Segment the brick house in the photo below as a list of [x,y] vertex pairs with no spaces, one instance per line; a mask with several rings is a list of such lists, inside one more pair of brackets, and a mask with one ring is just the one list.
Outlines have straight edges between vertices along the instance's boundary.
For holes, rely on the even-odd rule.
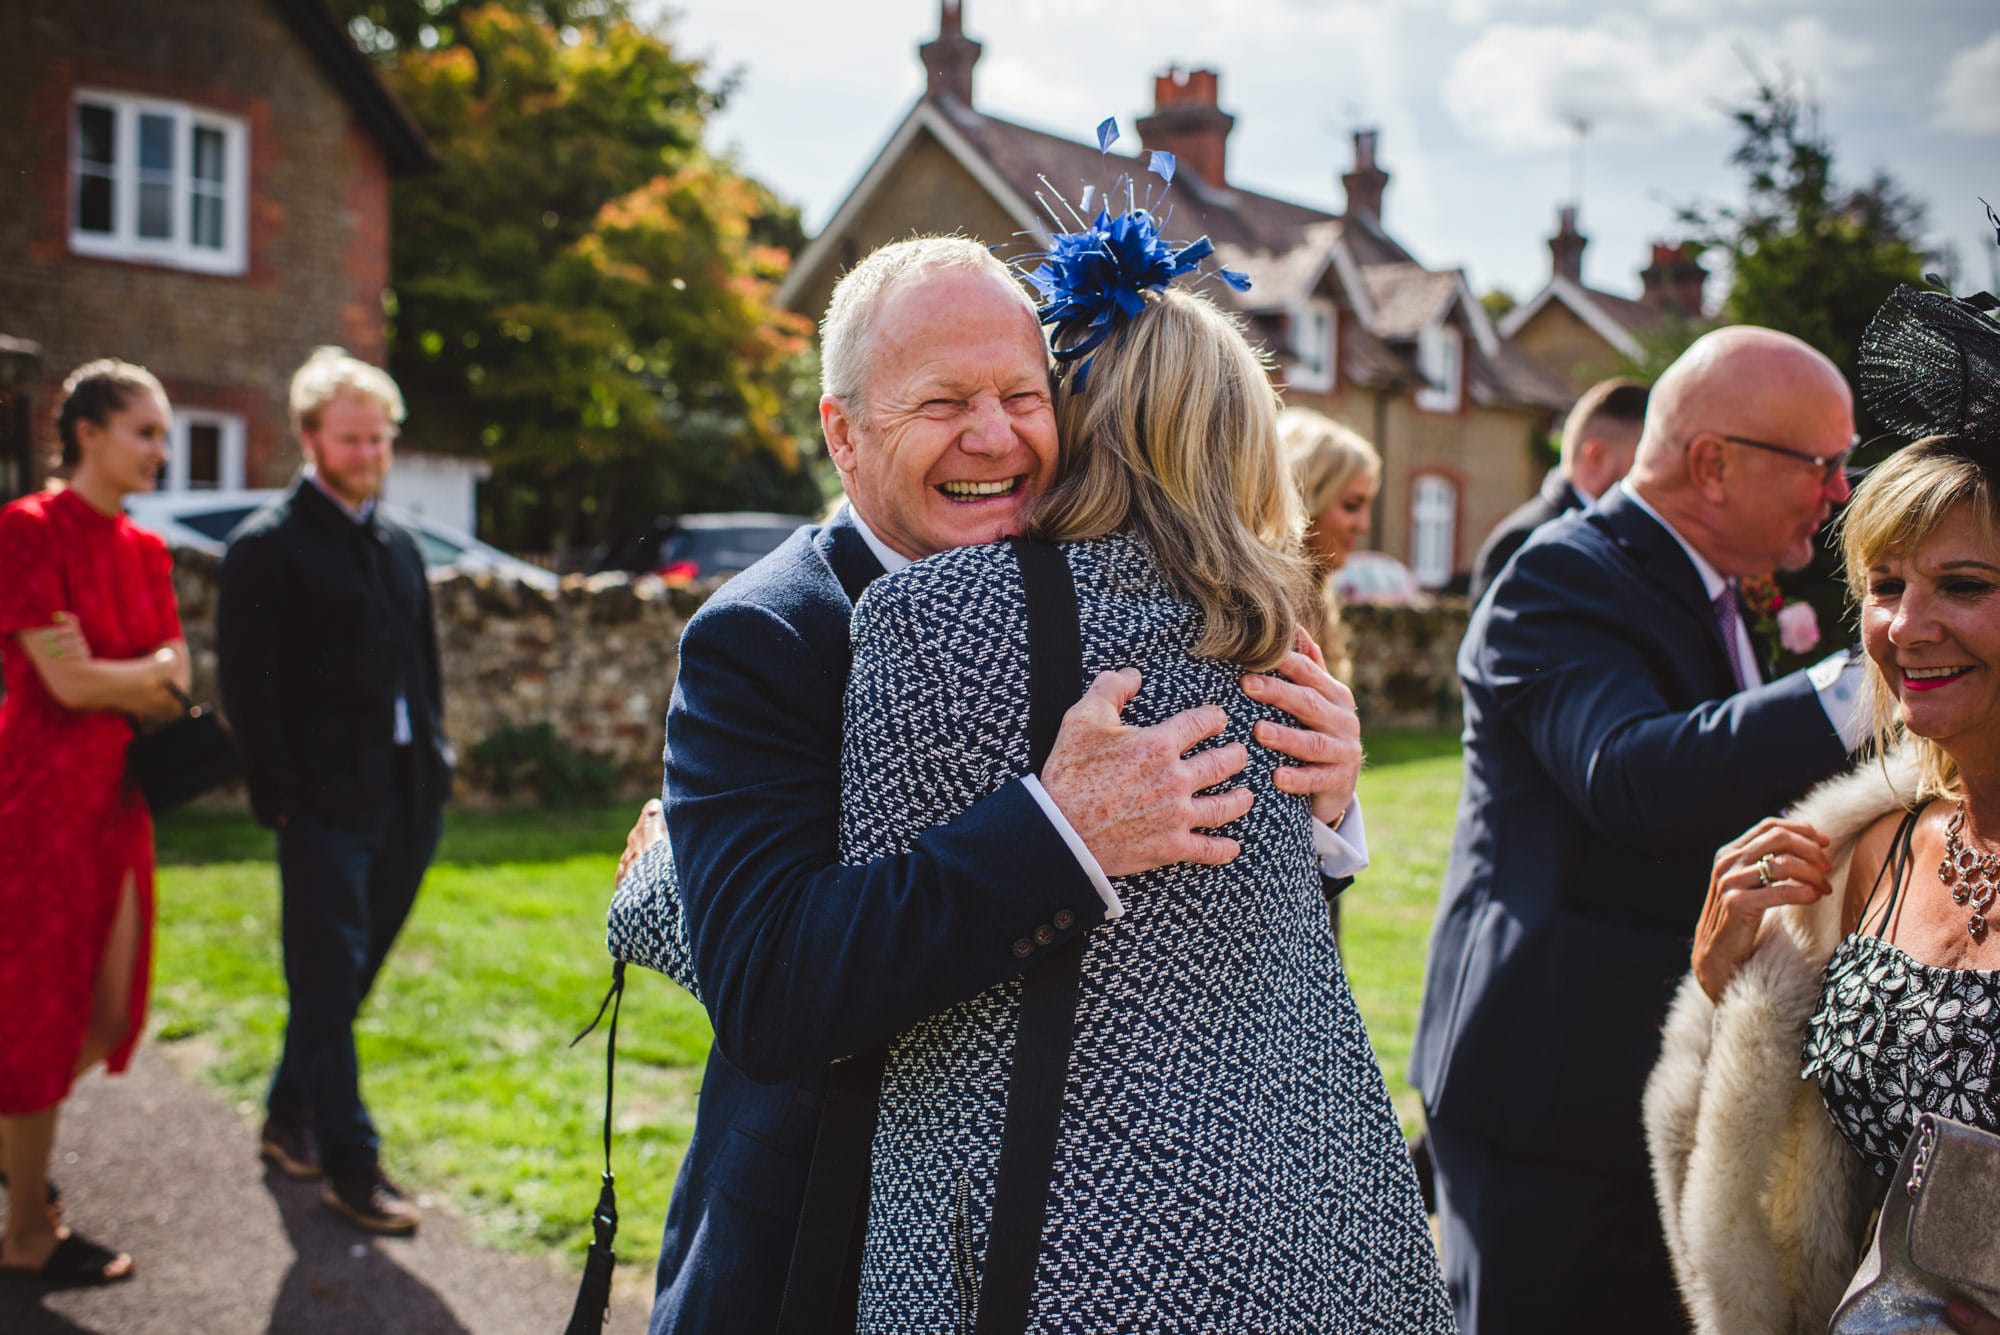
[[1698,324],[1702,319],[1703,288],[1706,275],[1687,245],[1654,244],[1650,264],[1641,271],[1642,295],[1635,299],[1588,287],[1582,281],[1582,255],[1589,239],[1577,231],[1577,209],[1570,205],[1559,209],[1557,232],[1548,240],[1552,261],[1550,277],[1541,289],[1498,321],[1498,332],[1576,394],[1625,365],[1645,360],[1648,341],[1673,332],[1677,325]]
[[[1183,241],[1207,233],[1225,265],[1249,272],[1255,286],[1240,296],[1218,282],[1204,287],[1215,300],[1238,310],[1277,359],[1287,402],[1316,408],[1368,435],[1384,456],[1384,476],[1373,543],[1409,563],[1427,585],[1445,586],[1464,575],[1486,531],[1537,488],[1542,471],[1534,445],[1573,396],[1499,335],[1458,270],[1433,270],[1419,263],[1382,223],[1389,174],[1377,164],[1375,132],[1355,134],[1355,164],[1343,175],[1348,207],[1341,216],[1251,190],[1227,177],[1227,147],[1235,119],[1220,107],[1215,71],[1174,69],[1156,78],[1154,110],[1137,121],[1144,147],[1177,154],[1170,232]],[[1137,160],[983,114],[973,108],[972,81],[981,46],[964,35],[958,0],[943,0],[939,35],[921,47],[928,85],[825,228],[802,253],[778,294],[782,304],[817,319],[840,272],[876,245],[916,232],[963,232],[1017,255],[1047,241],[1043,177],[1072,202],[1141,168]]]
[[113,9],[66,0],[10,0],[0,11],[0,122],[13,128],[0,147],[0,319],[0,396],[0,498],[38,486],[57,445],[52,414],[64,375],[79,363],[109,354],[145,365],[161,378],[176,409],[173,458],[163,488],[282,486],[298,461],[285,421],[288,378],[314,346],[334,342],[377,364],[385,357],[382,297],[389,278],[389,182],[436,165],[432,151],[323,0],[132,0]]

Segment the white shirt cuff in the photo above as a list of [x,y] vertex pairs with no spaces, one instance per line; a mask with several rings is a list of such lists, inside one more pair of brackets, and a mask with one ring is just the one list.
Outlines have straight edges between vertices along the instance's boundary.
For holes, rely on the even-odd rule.
[[1125,911],[1121,900],[1097,861],[1046,792],[1035,775],[1031,774],[1023,777],[1023,784],[1075,857],[1106,907],[1106,920],[1121,918]]
[[1316,820],[1312,824],[1315,850],[1319,857],[1321,874],[1330,878],[1352,877],[1369,866],[1365,828],[1358,794],[1350,802],[1338,824],[1338,829]]
[[1822,707],[1844,746],[1850,752],[1858,750],[1866,740],[1870,732],[1868,712],[1864,707],[1863,685],[1867,662],[1859,651],[1851,650],[1831,656],[1804,670],[1817,695]]

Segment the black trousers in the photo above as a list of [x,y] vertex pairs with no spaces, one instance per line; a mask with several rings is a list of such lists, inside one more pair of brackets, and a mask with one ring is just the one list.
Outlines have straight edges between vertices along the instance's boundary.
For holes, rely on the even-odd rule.
[[1431,1121],[1427,1136],[1434,1163],[1442,1268],[1463,1335],[1490,1335],[1616,1332],[1620,1335],[1683,1335],[1690,1329],[1672,1274],[1651,1184],[1647,1179],[1594,1173],[1548,1160],[1522,1156],[1455,1125]]
[[282,946],[290,1003],[283,1052],[271,1084],[267,1103],[273,1119],[311,1123],[318,1140],[322,1162],[330,1175],[364,1171],[377,1163],[379,1137],[362,1099],[352,1024],[409,912],[441,832],[438,806],[418,807],[407,748],[399,748],[398,788],[364,829],[350,829],[305,813],[294,815],[278,833],[282,896]]

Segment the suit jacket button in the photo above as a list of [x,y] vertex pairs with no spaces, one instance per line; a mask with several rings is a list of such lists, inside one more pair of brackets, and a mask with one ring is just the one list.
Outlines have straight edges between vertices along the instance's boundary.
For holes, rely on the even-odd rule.
[[1056,933],[1052,927],[1045,925],[1036,928],[1033,934],[1034,942],[1040,946],[1046,946],[1054,941]]
[[1059,930],[1066,930],[1073,926],[1075,921],[1075,915],[1069,909],[1060,909],[1053,916],[1052,921],[1055,928]]
[[1012,953],[1016,958],[1024,959],[1033,953],[1034,947],[1030,940],[1023,938],[1018,940],[1013,944]]

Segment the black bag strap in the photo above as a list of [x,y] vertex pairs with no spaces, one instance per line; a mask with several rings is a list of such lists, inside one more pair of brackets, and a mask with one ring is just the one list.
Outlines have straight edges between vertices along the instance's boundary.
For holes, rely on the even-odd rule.
[[625,961],[614,960],[611,984],[594,1019],[568,1046],[573,1047],[596,1028],[608,1007],[611,1013],[606,1056],[606,1091],[603,1134],[605,1164],[598,1201],[592,1215],[593,1239],[587,1251],[586,1266],[565,1335],[599,1335],[607,1319],[615,1261],[613,1247],[618,1221],[614,1177],[611,1167],[612,1112],[615,1075],[616,1033],[625,980]]
[[[974,1328],[975,1335],[1018,1335],[1028,1324],[1057,1143],[1086,935],[1080,932],[1024,975],[991,1224]],[[1081,639],[1073,581],[1065,557],[1053,546],[1014,539],[1026,589],[1030,657],[1030,732],[1034,769],[1040,769],[1052,747],[1063,716],[1082,686]]]
[[[870,1158],[887,1052],[886,1044],[831,1067],[778,1324],[778,1335],[810,1335],[854,1328],[870,1181]],[[1065,559],[1053,545],[1010,539],[1022,572],[1026,598],[1030,677],[1030,769],[1039,771],[1052,748],[1064,715],[1081,688],[1081,643],[1073,584]],[[1031,1191],[1033,1218],[1010,1226],[1009,1234],[1026,1230],[1027,1288],[1031,1290],[1069,1045],[1069,1029],[1064,1029],[1051,1093],[1046,1060],[1032,1063],[1025,1094],[1019,1046],[1012,1080],[996,1201],[995,1242],[989,1249],[986,1283],[991,1287],[1002,1217],[997,1211],[1023,1195],[1023,1183],[1008,1186],[1011,1177],[1031,1176],[1039,1161],[1039,1187]],[[1081,934],[1024,978],[1022,1038],[1028,1038],[1027,998],[1040,990],[1034,980],[1046,972],[1067,976],[1067,1003],[1052,995],[1037,1002],[1037,1013],[1058,1011],[1072,1027]],[[1016,1107],[1031,1105],[1043,1111],[1029,1120],[1048,1123],[1044,1146],[1029,1134],[1021,1138],[1025,1151],[1009,1151],[1016,1139]],[[1019,1259],[1009,1260],[1010,1272],[1020,1269]],[[982,1289],[981,1313],[990,1306]],[[1028,1297],[1018,1300],[1023,1314]]]

